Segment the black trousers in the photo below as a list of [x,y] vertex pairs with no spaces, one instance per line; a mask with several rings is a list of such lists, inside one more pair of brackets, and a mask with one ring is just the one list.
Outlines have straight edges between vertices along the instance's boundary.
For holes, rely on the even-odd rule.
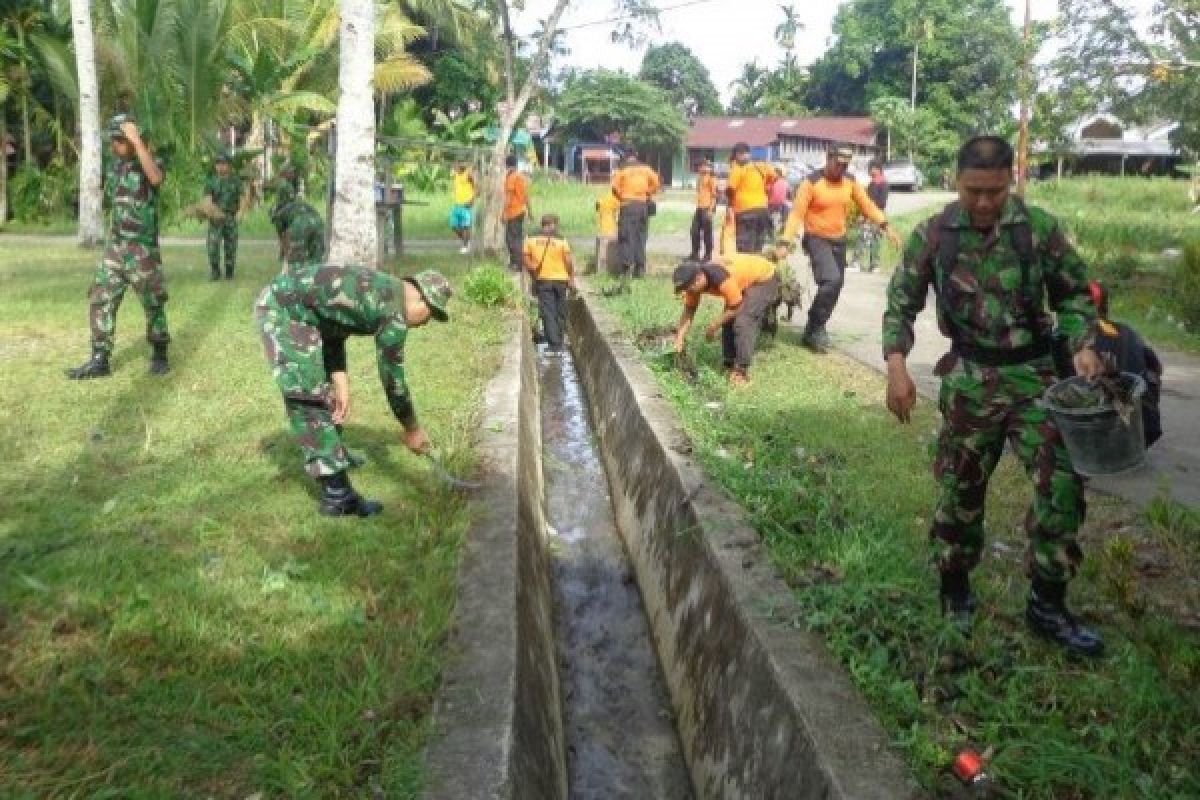
[[742,304],[736,317],[722,327],[722,339],[723,361],[726,366],[734,366],[743,370],[748,369],[752,362],[758,336],[762,326],[763,318],[779,299],[780,283],[776,276],[768,280],[754,285],[744,292]]
[[[706,208],[696,208],[691,225],[691,259],[695,260],[700,259],[706,261],[710,260],[713,250],[713,215],[711,210]],[[703,256],[701,256],[701,244],[703,244]]]
[[773,226],[767,208],[752,209],[737,213],[735,217],[735,234],[737,253],[761,253],[765,245],[769,240],[773,231]]
[[835,308],[844,285],[847,262],[846,239],[829,239],[817,236],[805,235],[802,240],[804,249],[809,255],[817,288],[815,296],[810,309],[807,330],[812,331],[824,328]]
[[505,242],[509,255],[509,267],[515,270],[523,270],[524,224],[526,215],[523,213],[505,222]]
[[559,350],[563,347],[565,335],[568,291],[568,283],[564,281],[546,281],[538,280],[536,287],[536,292],[545,340],[550,349]]
[[633,277],[641,277],[645,274],[646,264],[646,248],[648,237],[648,203],[635,201],[623,204],[620,209],[618,219],[618,238],[625,273],[632,271]]

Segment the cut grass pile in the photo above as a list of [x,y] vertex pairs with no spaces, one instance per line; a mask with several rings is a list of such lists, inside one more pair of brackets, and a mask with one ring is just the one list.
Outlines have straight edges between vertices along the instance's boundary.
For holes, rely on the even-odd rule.
[[[314,483],[304,475],[252,318],[253,298],[277,268],[271,247],[245,245],[236,282],[210,283],[200,248],[166,248],[172,371],[162,379],[147,375],[148,352],[138,300],[128,294],[120,315],[113,378],[76,384],[61,373],[87,356],[86,291],[96,257],[71,247],[0,246],[0,362],[6,375],[0,393],[0,446],[8,459],[0,484],[0,791],[5,798],[272,798],[411,797],[420,785],[420,752],[453,603],[460,541],[471,515],[468,499],[446,489],[423,462],[405,451],[378,381],[372,340],[349,342],[354,405],[346,440],[370,459],[353,477],[361,491],[385,503],[384,514],[367,520],[330,520],[317,516]],[[469,472],[485,382],[498,364],[508,325],[503,311],[480,309],[458,298],[449,325],[432,324],[411,334],[407,359],[418,413],[453,470]],[[442,267],[461,290],[465,258],[422,258],[420,265]]]
[[[1073,604],[1105,632],[1109,655],[1095,663],[1076,663],[1024,630],[1023,517],[1031,492],[1019,466],[1006,457],[989,494],[987,551],[974,582],[983,602],[973,637],[965,641],[939,618],[927,531],[935,493],[930,471],[937,421],[934,409],[922,402],[911,427],[897,425],[883,407],[883,381],[877,374],[840,356],[816,357],[799,348],[793,331],[759,351],[750,390],[730,391],[718,370],[720,346],[692,337],[700,378],[691,384],[650,351],[645,355],[693,442],[695,456],[714,479],[739,499],[805,611],[794,623],[820,632],[860,688],[921,783],[943,798],[960,791],[948,768],[960,747],[993,748],[997,798],[1180,798],[1200,796],[1200,616],[1200,524],[1194,515],[1163,503],[1141,519],[1116,500],[1096,498],[1082,544],[1091,557],[1072,587]],[[617,316],[633,342],[641,332],[673,326],[680,309],[665,280],[653,279],[637,284],[633,294],[600,300]],[[711,320],[717,304],[705,303],[700,315]]]

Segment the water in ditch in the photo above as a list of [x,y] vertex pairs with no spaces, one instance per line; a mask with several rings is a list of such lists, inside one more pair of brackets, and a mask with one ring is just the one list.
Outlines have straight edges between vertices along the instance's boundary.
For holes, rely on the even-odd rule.
[[656,656],[636,580],[618,534],[602,460],[592,432],[588,410],[571,354],[540,356],[544,466],[549,523],[555,530],[551,543],[570,796],[574,800],[612,800],[616,798],[687,800],[694,797],[674,723],[667,691]]

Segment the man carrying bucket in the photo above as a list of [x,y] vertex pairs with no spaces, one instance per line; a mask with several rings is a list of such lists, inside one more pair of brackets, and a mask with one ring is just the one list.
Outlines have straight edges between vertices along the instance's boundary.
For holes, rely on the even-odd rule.
[[934,468],[939,494],[930,534],[937,548],[942,611],[965,631],[977,604],[967,578],[983,553],[986,486],[1008,440],[1034,482],[1035,499],[1025,521],[1030,541],[1026,561],[1033,586],[1026,609],[1027,624],[1035,632],[1081,655],[1100,655],[1104,645],[1098,633],[1080,624],[1065,607],[1066,588],[1083,558],[1075,537],[1085,513],[1082,482],[1074,471],[1058,430],[1037,401],[1056,378],[1050,343],[1050,320],[1041,297],[1047,296],[1061,332],[1069,338],[1076,372],[1090,379],[1105,369],[1094,348],[1095,309],[1090,301],[1086,268],[1050,215],[1009,195],[1014,151],[1003,138],[984,136],[971,139],[958,152],[958,201],[919,226],[911,236],[888,290],[888,307],[883,318],[883,354],[888,364],[887,406],[900,421],[908,423],[917,395],[905,361],[914,341],[913,322],[925,305],[928,287],[935,288],[939,326],[954,344],[934,369],[942,381],[939,400],[943,421]]

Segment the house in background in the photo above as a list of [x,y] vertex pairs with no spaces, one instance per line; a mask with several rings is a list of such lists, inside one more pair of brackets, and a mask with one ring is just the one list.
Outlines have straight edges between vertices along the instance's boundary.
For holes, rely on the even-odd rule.
[[750,145],[753,158],[789,166],[797,165],[807,170],[823,167],[829,146],[836,143],[847,144],[854,148],[857,154],[852,169],[865,175],[868,162],[881,156],[878,133],[872,120],[866,117],[695,117],[685,141],[684,149],[677,159],[672,172],[674,186],[693,186],[695,182],[699,166],[706,159],[720,167],[728,164],[732,149],[739,141]]
[[1174,175],[1183,158],[1181,151],[1170,142],[1170,134],[1179,127],[1177,123],[1160,122],[1141,127],[1127,126],[1114,116],[1101,113],[1084,118],[1069,129],[1065,141],[1056,147],[1045,143],[1035,145],[1034,152],[1041,163],[1038,173],[1043,177],[1092,174],[1158,176]]

